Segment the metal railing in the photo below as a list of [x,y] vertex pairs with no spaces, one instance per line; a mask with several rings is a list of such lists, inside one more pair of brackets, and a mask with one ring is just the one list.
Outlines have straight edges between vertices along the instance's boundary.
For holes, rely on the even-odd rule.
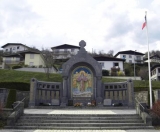
[[146,103],[140,103],[137,98],[135,98],[136,104],[136,110],[139,109],[138,111],[143,112],[149,113],[149,111],[148,111]]
[[21,101],[17,101],[12,104],[14,112],[13,110],[12,114],[8,117],[7,121],[7,125],[12,126],[14,126],[16,121],[21,117],[19,116],[22,116],[24,112],[24,102],[26,98],[27,97],[23,98]]

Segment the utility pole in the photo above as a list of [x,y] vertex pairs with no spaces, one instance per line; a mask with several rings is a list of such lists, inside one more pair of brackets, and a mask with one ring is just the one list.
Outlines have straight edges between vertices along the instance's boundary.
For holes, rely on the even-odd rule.
[[136,80],[135,74],[136,76],[135,69],[135,55],[136,49],[134,52],[134,79]]

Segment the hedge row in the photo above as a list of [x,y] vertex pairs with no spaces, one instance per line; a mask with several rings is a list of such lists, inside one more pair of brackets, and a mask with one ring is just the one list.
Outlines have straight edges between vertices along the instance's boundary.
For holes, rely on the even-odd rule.
[[14,89],[16,90],[23,91],[29,91],[30,89],[30,83],[22,82],[0,82],[0,88]]
[[[143,91],[148,91],[150,89],[147,87],[134,87],[134,91],[136,92]],[[160,89],[160,87],[152,87],[152,90]]]
[[[21,91],[29,91],[30,89],[30,83],[22,82],[0,82],[0,88],[15,89]],[[136,92],[143,91],[147,91],[150,89],[148,87],[144,87],[140,86],[142,87],[134,87],[134,91]],[[159,87],[152,87],[152,90],[160,89],[160,85]]]
[[6,108],[12,108],[12,104],[16,101],[16,90],[12,89],[10,89],[9,92],[6,105]]

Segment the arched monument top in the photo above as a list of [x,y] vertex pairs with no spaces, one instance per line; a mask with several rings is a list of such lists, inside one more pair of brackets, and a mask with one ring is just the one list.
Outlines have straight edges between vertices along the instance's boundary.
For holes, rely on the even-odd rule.
[[83,48],[86,46],[86,42],[83,40],[82,39],[79,43],[79,45],[82,49]]
[[82,39],[79,43],[80,49],[76,55],[71,57],[69,60],[62,65],[62,70],[63,68],[62,75],[64,77],[68,77],[73,69],[78,66],[88,66],[88,68],[92,68],[94,73],[95,73],[95,76],[102,76],[102,68],[100,64],[90,55],[87,52],[84,47],[86,46],[86,42],[83,40]]

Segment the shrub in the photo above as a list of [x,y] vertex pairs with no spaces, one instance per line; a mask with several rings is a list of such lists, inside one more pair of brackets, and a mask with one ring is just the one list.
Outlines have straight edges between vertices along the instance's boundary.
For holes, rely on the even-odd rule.
[[30,89],[30,83],[20,82],[0,82],[0,88],[14,89],[22,91],[29,91]]
[[118,71],[117,75],[120,76],[124,76],[124,73],[122,71]]
[[44,66],[40,65],[39,64],[39,68],[42,68]]
[[117,72],[115,72],[111,71],[111,76],[117,76]]
[[10,89],[9,92],[7,99],[6,108],[12,108],[12,104],[16,101],[16,90],[14,89]]
[[0,117],[1,117],[3,105],[1,101],[0,102]]
[[28,67],[28,65],[24,65],[24,67]]
[[107,70],[102,70],[102,76],[109,76],[109,71]]
[[23,67],[19,65],[14,65],[16,66],[12,66],[12,69],[16,69],[21,68]]
[[160,118],[160,100],[157,101],[157,102],[153,104],[152,111],[154,114]]

